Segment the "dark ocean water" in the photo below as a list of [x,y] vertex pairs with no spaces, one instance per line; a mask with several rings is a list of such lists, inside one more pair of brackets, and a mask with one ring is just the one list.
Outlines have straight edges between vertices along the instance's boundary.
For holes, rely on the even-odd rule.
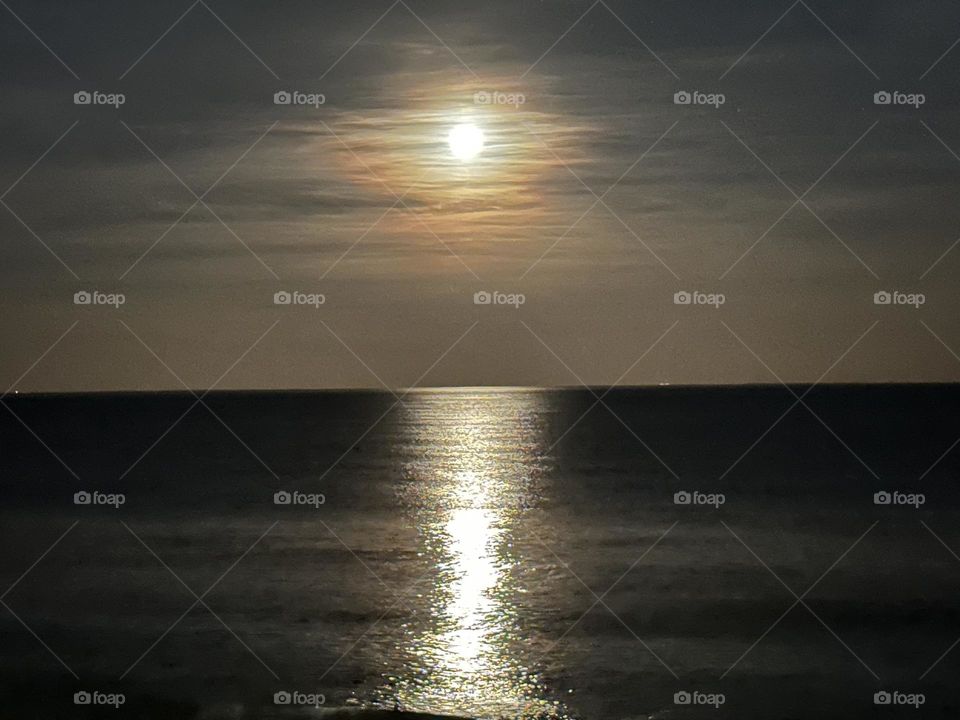
[[[960,584],[960,445],[960,388],[951,386],[817,387],[799,403],[785,388],[604,390],[554,391],[484,389],[412,392],[400,402],[388,393],[210,394],[200,404],[189,394],[7,397],[0,419],[3,614],[0,618],[0,713],[4,717],[307,717],[316,709],[273,704],[278,690],[323,695],[325,709],[347,704],[484,717],[960,717],[960,645]],[[123,692],[126,705],[117,710],[73,705],[74,691]],[[876,706],[877,691],[923,693],[923,708]],[[677,705],[674,693],[723,694],[721,707]],[[87,491],[101,501],[124,504],[75,504],[75,493]],[[683,491],[714,504],[676,504]],[[895,492],[893,505],[874,504],[877,492]],[[281,490],[305,504],[275,504]]]

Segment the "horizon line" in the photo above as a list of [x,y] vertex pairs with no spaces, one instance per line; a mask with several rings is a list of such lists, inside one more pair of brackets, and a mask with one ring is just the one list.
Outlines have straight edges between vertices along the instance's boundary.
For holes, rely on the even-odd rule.
[[811,382],[793,381],[784,383],[770,382],[738,383],[663,383],[636,385],[606,385],[602,384],[584,385],[527,386],[517,385],[467,385],[445,386],[375,387],[269,388],[265,387],[211,389],[203,388],[62,390],[19,391],[13,389],[2,395],[0,399],[19,397],[56,396],[125,395],[187,395],[246,394],[309,394],[334,393],[407,394],[429,392],[567,392],[575,391],[590,392],[597,390],[675,390],[708,389],[721,390],[813,387],[836,388],[903,387],[960,387],[959,381],[826,382]]

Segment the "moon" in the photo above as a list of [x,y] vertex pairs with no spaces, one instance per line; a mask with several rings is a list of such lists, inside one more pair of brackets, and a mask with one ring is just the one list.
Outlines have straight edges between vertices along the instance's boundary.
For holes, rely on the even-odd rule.
[[484,132],[473,123],[462,123],[453,127],[448,136],[448,142],[452,155],[462,161],[472,160],[483,150],[485,142]]

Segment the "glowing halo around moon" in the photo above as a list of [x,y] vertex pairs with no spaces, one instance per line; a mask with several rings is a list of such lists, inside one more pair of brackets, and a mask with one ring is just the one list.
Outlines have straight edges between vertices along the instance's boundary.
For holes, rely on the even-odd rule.
[[462,123],[453,127],[448,136],[448,142],[452,155],[462,161],[472,160],[483,150],[485,142],[484,132],[472,123]]

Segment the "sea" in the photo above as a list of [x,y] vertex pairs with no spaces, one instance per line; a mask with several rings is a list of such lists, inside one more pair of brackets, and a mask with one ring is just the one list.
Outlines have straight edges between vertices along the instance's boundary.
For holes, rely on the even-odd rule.
[[5,396],[0,411],[0,614],[0,718],[319,718],[344,709],[499,719],[960,717],[960,387],[945,384],[557,389],[470,388],[397,391],[126,393]]

